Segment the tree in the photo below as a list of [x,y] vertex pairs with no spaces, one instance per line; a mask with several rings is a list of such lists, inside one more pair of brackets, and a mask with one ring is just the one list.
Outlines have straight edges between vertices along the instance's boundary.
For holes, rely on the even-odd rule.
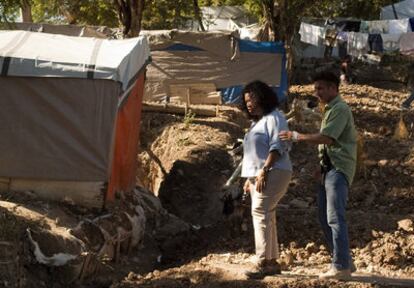
[[[186,0],[149,0],[143,16],[143,27],[146,29],[158,30],[179,28],[185,26],[189,20],[197,19],[194,13],[194,2]],[[193,5],[189,5],[190,2]]]
[[6,23],[12,22],[16,20],[19,14],[20,2],[19,0],[3,0],[1,1],[0,10],[0,22],[8,24]]
[[106,26],[113,27],[119,26],[119,22],[116,8],[111,1],[105,0],[31,0],[32,4],[33,18],[34,22],[59,23]]
[[123,32],[124,36],[137,36],[141,29],[141,24],[144,10],[145,6],[145,0],[115,0],[114,2],[117,7],[118,11],[119,18],[123,26]]
[[22,18],[23,22],[33,22],[31,6],[31,1],[29,0],[21,0],[20,5],[21,3]]
[[201,31],[206,31],[204,26],[203,24],[201,12],[198,4],[198,0],[193,0],[194,13],[195,17],[197,20],[199,24]]

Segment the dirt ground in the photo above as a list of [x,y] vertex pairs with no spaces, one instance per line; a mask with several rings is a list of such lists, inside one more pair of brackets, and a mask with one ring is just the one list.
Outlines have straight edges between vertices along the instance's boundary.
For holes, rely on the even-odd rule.
[[[319,281],[317,275],[328,266],[330,258],[322,237],[317,218],[315,183],[312,175],[317,163],[316,148],[302,143],[294,146],[291,155],[294,166],[294,174],[288,192],[279,205],[277,211],[279,240],[283,270],[282,275],[254,281],[246,279],[243,273],[249,266],[254,247],[252,226],[248,202],[234,201],[234,212],[230,215],[223,215],[223,185],[232,173],[240,158],[229,153],[237,139],[241,138],[248,123],[236,108],[227,108],[227,112],[218,117],[181,116],[157,113],[144,113],[141,125],[141,152],[138,156],[141,166],[136,182],[147,189],[139,188],[134,194],[119,198],[113,209],[114,215],[126,211],[135,211],[138,206],[143,207],[146,217],[145,233],[138,246],[115,261],[102,260],[105,264],[82,281],[71,282],[70,287],[346,287],[414,287],[414,181],[414,110],[402,113],[399,108],[407,93],[400,90],[393,90],[365,85],[349,85],[341,88],[341,94],[352,108],[360,138],[360,152],[359,170],[349,196],[348,211],[350,241],[353,257],[358,270],[350,282],[330,281]],[[56,225],[72,229],[81,219],[98,217],[100,212],[81,210],[65,204],[56,209],[28,194],[21,198],[1,196],[0,200],[19,202],[19,206],[34,209],[40,216],[25,218],[15,213],[16,207],[0,208],[0,241],[10,241],[25,238],[26,228],[57,230]],[[8,254],[0,249],[0,258],[20,256],[20,273],[26,273],[26,287],[68,287],[68,284],[56,283],[60,270],[36,263],[30,255],[33,249],[24,240],[20,246]],[[291,129],[309,132],[317,130],[318,113],[306,109],[301,117],[297,116],[290,124]],[[313,86],[291,86],[290,95],[306,102],[312,97]],[[406,129],[399,128],[400,136],[406,132],[407,139],[398,139],[394,133],[402,118]],[[100,240],[88,238],[88,246],[92,251]],[[0,271],[15,272],[12,264],[7,271],[0,261]],[[9,283],[0,281],[0,287],[14,287]],[[119,216],[116,220],[121,225],[126,219]]]
[[[187,124],[183,118],[156,114],[145,114],[143,124],[151,126],[151,133],[144,132],[143,145],[146,149],[139,157],[144,160],[151,184],[163,181],[158,190],[161,201],[165,208],[201,230],[196,231],[200,240],[175,246],[167,262],[148,274],[131,274],[112,287],[392,287],[399,286],[414,287],[414,240],[413,219],[414,190],[413,186],[414,166],[413,129],[414,115],[412,111],[402,114],[399,108],[407,93],[364,85],[349,85],[341,88],[341,94],[352,108],[363,148],[359,172],[350,193],[348,213],[352,254],[358,271],[351,282],[320,282],[316,276],[327,267],[330,257],[324,244],[317,219],[316,198],[312,173],[318,160],[314,147],[303,144],[296,145],[291,154],[295,172],[287,194],[282,200],[277,210],[279,239],[282,253],[283,275],[278,277],[267,277],[262,281],[246,281],[242,272],[249,267],[249,259],[253,251],[252,230],[248,207],[236,206],[234,215],[227,217],[222,214],[221,187],[230,174],[235,162],[226,151],[236,139],[242,137],[246,122],[225,118],[196,118]],[[291,86],[290,94],[301,99],[311,99],[313,86]],[[408,139],[398,140],[393,138],[401,116],[408,130]],[[306,118],[301,121],[292,121],[291,129],[317,131],[315,123],[306,123]],[[157,191],[156,185],[151,188]]]

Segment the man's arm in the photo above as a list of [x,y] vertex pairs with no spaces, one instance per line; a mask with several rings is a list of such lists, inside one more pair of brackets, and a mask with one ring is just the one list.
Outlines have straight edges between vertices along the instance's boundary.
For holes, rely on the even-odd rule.
[[301,141],[308,142],[314,144],[324,144],[329,145],[333,144],[334,140],[331,138],[327,136],[323,135],[319,133],[311,134],[305,134],[299,133],[295,131],[282,131],[279,133],[279,137],[284,141],[303,142]]

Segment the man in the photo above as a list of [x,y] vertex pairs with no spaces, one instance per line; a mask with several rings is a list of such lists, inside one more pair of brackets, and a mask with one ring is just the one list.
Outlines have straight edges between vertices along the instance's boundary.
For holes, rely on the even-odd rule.
[[357,135],[351,110],[338,94],[339,80],[337,76],[330,72],[325,71],[318,74],[314,77],[315,93],[325,108],[320,132],[315,134],[304,134],[293,131],[281,131],[279,135],[283,141],[308,142],[312,144],[318,144],[319,155],[321,160],[321,169],[322,173],[319,188],[318,200],[319,218],[329,248],[332,254],[332,263],[329,270],[318,277],[322,279],[338,279],[347,280],[355,270],[349,251],[348,232],[346,218],[346,205],[349,187],[352,183],[356,168]]

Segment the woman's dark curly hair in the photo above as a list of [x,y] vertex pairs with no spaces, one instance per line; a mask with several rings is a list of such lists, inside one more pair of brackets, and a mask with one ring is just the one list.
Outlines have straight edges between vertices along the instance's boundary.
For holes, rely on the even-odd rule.
[[255,119],[255,117],[250,114],[247,109],[246,103],[244,97],[245,94],[248,93],[258,101],[258,105],[263,109],[264,116],[275,110],[279,105],[277,94],[265,83],[261,81],[257,80],[247,84],[242,91],[242,98],[243,102],[241,108],[247,115],[249,119]]

